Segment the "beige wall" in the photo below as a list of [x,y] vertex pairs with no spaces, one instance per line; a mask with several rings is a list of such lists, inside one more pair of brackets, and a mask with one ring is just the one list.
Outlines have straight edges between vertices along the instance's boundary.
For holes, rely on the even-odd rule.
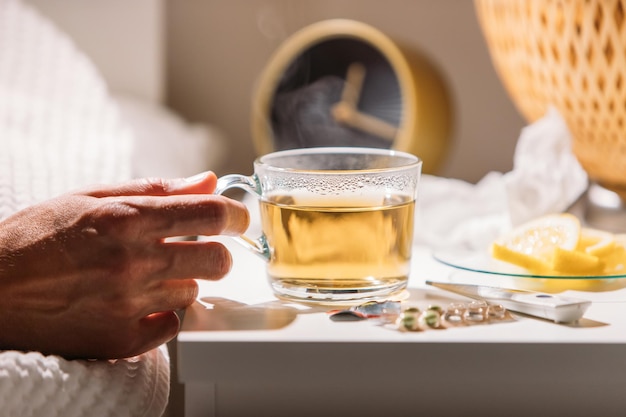
[[99,0],[95,1],[75,0],[23,0],[32,5],[70,36],[77,45],[99,69],[111,89],[116,93],[129,94],[151,102],[162,102],[164,94],[164,15],[164,0]]
[[221,167],[214,167],[221,173],[237,171],[249,174],[254,154],[249,124],[251,99],[255,82],[273,52],[283,40],[299,28],[319,20],[339,17],[356,19],[377,27],[395,39],[405,42],[430,57],[443,73],[453,96],[455,115],[454,145],[439,174],[476,182],[486,173],[493,170],[505,172],[511,169],[515,142],[524,123],[504,91],[492,67],[470,0],[181,0],[166,0],[166,60],[166,103],[192,121],[205,121],[219,128],[229,137],[231,156]]
[[442,71],[454,99],[455,121],[453,146],[439,174],[477,182],[488,171],[507,171],[511,169],[514,148],[520,129],[525,124],[511,103],[494,72],[477,22],[471,0],[132,0],[85,1],[81,0],[26,0],[37,6],[71,34],[99,67],[114,91],[134,94],[152,101],[161,101],[179,112],[190,121],[206,122],[222,130],[230,144],[230,157],[219,166],[211,166],[221,174],[236,171],[248,173],[254,153],[250,131],[250,107],[255,82],[273,52],[289,35],[306,25],[320,20],[339,17],[356,19],[370,24],[427,55]]

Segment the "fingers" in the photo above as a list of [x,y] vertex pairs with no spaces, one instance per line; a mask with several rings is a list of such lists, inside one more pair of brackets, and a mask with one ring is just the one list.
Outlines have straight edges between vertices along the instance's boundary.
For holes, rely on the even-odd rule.
[[195,279],[217,280],[226,275],[231,269],[232,261],[230,252],[220,242],[173,242],[160,244],[150,255],[153,259],[151,271],[146,270],[137,277],[137,293],[134,297],[135,302],[133,307],[136,311],[132,315],[143,317],[149,314],[162,311],[186,309],[196,298],[198,293],[198,286]]
[[138,332],[130,350],[126,352],[119,352],[112,357],[129,357],[141,354],[157,347],[167,342],[175,337],[180,327],[180,320],[174,311],[165,311],[151,314],[145,317],[140,320]]
[[151,237],[157,238],[175,236],[202,235],[240,235],[247,229],[250,221],[248,210],[243,203],[226,197],[210,195],[212,196],[174,196],[158,199],[143,200],[143,208],[146,215],[146,220],[153,224],[147,229],[151,231]]
[[81,190],[80,194],[82,194],[100,198],[118,196],[134,196],[147,195],[158,196],[189,194],[212,194],[218,181],[216,176],[211,170],[188,178],[167,179],[153,178],[137,179],[118,185],[100,185],[94,186]]
[[140,316],[146,316],[157,312],[181,310],[187,307],[194,302],[198,294],[198,285],[194,279],[181,279],[179,280],[168,280],[162,281],[152,289],[145,292],[149,295],[149,306],[148,304]]
[[184,280],[182,281],[166,281],[157,294],[150,294],[152,309],[147,308],[145,315],[127,329],[129,331],[121,331],[106,343],[112,344],[98,357],[109,358],[132,357],[143,353],[162,345],[175,337],[179,330],[180,320],[175,311],[188,307],[197,297],[197,285],[194,280]]
[[215,280],[219,279],[226,275],[230,270],[232,266],[232,258],[230,253],[227,248],[218,242],[171,242],[162,244],[156,249],[155,256],[161,259],[167,259],[168,262],[163,263],[166,267],[155,273],[157,279],[167,279],[196,278],[200,279]]
[[100,199],[96,202],[99,208],[95,211],[101,221],[100,226],[127,239],[142,236],[152,239],[158,239],[176,236],[203,235],[240,235],[247,229],[249,222],[248,212],[244,204],[222,196],[212,195],[218,178],[210,171],[189,178],[168,180],[160,179],[139,179],[115,186],[96,186],[83,190],[80,194]]
[[140,237],[153,240],[176,236],[205,235],[240,235],[247,229],[249,222],[249,214],[244,204],[226,197],[211,195],[174,195],[161,197],[140,197],[136,196],[126,197],[121,197],[103,204],[97,212],[102,221],[101,226],[109,232],[128,239]]

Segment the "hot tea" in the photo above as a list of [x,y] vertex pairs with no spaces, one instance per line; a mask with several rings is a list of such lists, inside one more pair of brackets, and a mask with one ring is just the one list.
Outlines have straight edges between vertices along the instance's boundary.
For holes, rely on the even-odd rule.
[[313,201],[290,196],[272,197],[260,203],[262,224],[268,246],[272,248],[268,268],[268,275],[276,293],[288,296],[293,291],[302,296],[305,291],[315,298],[325,293],[335,293],[343,291],[376,294],[377,290],[384,288],[387,293],[391,287],[399,290],[405,287],[409,271],[414,219],[414,200],[398,195],[374,199],[317,198]]

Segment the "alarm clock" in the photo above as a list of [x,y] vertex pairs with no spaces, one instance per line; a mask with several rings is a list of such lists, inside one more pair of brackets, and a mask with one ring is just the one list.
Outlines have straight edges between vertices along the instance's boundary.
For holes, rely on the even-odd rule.
[[315,23],[298,31],[279,46],[260,75],[253,97],[251,129],[257,155],[286,149],[329,146],[352,146],[396,149],[413,153],[422,159],[424,173],[434,173],[442,162],[449,147],[452,124],[451,106],[445,82],[432,63],[416,51],[403,47],[376,28],[358,21],[343,19],[333,19]]

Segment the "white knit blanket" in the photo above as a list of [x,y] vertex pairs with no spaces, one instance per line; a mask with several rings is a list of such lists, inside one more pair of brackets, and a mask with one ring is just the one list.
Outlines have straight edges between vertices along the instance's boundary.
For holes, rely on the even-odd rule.
[[43,416],[50,417],[76,417],[83,416],[106,417],[139,416],[160,416],[163,412],[167,399],[169,380],[169,365],[166,352],[156,349],[142,355],[129,359],[113,361],[67,361],[55,356],[45,356],[37,352],[27,353],[7,351],[0,354],[0,416],[15,417]]
[[[31,204],[87,184],[116,182],[130,178],[132,134],[123,123],[101,77],[90,62],[67,37],[35,10],[17,0],[0,0],[0,220]],[[56,356],[8,351],[0,352],[0,415],[12,417],[45,416],[160,416],[164,411],[169,390],[169,360],[164,349],[157,349],[137,357],[114,361],[68,361]]]

